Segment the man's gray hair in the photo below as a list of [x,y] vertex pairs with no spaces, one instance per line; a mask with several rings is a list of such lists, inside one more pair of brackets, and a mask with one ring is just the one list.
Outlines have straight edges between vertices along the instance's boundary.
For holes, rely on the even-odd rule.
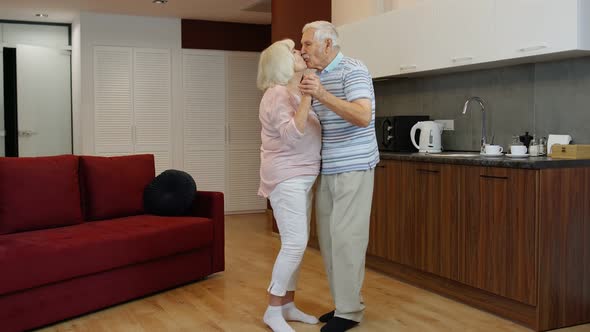
[[331,39],[332,43],[332,47],[338,50],[340,49],[339,35],[334,25],[327,21],[315,21],[305,25],[302,30],[302,33],[304,33],[308,30],[313,29],[315,30],[314,37],[318,42],[323,42],[327,39]]

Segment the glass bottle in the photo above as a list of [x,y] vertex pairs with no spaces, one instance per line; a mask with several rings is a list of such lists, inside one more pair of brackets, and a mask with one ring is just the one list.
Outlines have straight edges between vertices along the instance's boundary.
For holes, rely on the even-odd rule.
[[520,140],[520,136],[518,135],[514,135],[513,134],[512,139],[511,145],[523,145],[523,144]]
[[547,154],[546,145],[546,139],[545,137],[541,137],[539,141],[539,155],[545,155]]
[[535,134],[533,134],[533,137],[529,145],[529,152],[530,156],[538,156],[539,154],[539,148],[538,141]]

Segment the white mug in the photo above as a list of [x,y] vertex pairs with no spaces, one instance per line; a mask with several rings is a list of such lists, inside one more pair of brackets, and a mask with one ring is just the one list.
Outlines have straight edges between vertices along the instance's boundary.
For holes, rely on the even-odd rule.
[[527,147],[523,145],[512,145],[510,148],[512,155],[525,155],[527,152]]
[[498,145],[485,145],[484,150],[485,154],[495,155],[500,154],[504,151],[503,150],[502,146]]

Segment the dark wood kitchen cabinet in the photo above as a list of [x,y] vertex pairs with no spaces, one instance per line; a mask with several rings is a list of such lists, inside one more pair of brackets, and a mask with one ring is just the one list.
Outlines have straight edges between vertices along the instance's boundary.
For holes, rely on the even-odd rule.
[[367,254],[379,257],[386,258],[389,251],[388,231],[389,227],[388,219],[389,209],[389,203],[393,198],[389,192],[389,172],[395,172],[396,162],[386,161],[382,161],[375,167],[374,180],[374,186],[370,220],[369,237],[369,241],[367,249]]
[[412,186],[412,179],[410,179],[410,168],[408,163],[397,161],[394,162],[386,160],[388,163],[388,178],[387,186],[388,200],[387,204],[388,210],[386,222],[388,226],[385,240],[388,250],[386,258],[391,261],[413,265],[415,261],[415,250],[416,245],[415,232],[413,221],[411,214],[412,208],[412,198],[413,193]]
[[412,235],[415,242],[413,250],[412,265],[417,269],[451,279],[456,279],[458,270],[457,257],[458,253],[457,190],[453,165],[424,163],[410,163],[409,172],[411,198],[410,211],[406,215],[406,223],[411,222],[414,226]]
[[454,187],[456,182],[453,167],[449,165],[424,163],[413,163],[384,160],[377,166],[375,173],[375,185],[371,218],[369,243],[367,254],[385,259],[455,280],[458,276],[458,255],[457,191]]
[[367,266],[408,282],[519,322],[535,330],[541,331],[590,322],[590,235],[590,165],[574,167],[559,166],[547,169],[533,169],[471,165],[384,159],[376,170],[369,244],[367,255]]
[[[535,330],[542,331],[590,322],[590,221],[590,161],[573,161],[570,167],[567,161],[548,160],[536,167],[536,161],[531,161],[532,167],[493,167],[457,162],[451,163],[407,160],[402,156],[398,159],[383,159],[375,171],[375,180],[367,256],[367,266],[407,282],[447,296],[518,322]],[[312,220],[312,237],[309,244],[317,246]]]
[[530,305],[536,304],[537,296],[537,233],[536,224],[538,172],[533,170],[479,167],[457,167],[457,171],[460,175],[459,188],[461,195],[459,200],[460,222],[460,241],[459,258],[461,263],[459,282]]

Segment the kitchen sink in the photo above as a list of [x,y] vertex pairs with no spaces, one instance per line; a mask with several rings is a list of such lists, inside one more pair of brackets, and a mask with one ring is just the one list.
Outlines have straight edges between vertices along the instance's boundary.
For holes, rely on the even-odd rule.
[[424,154],[430,157],[459,157],[470,158],[479,157],[481,153],[477,152],[445,152],[441,153],[434,153]]

